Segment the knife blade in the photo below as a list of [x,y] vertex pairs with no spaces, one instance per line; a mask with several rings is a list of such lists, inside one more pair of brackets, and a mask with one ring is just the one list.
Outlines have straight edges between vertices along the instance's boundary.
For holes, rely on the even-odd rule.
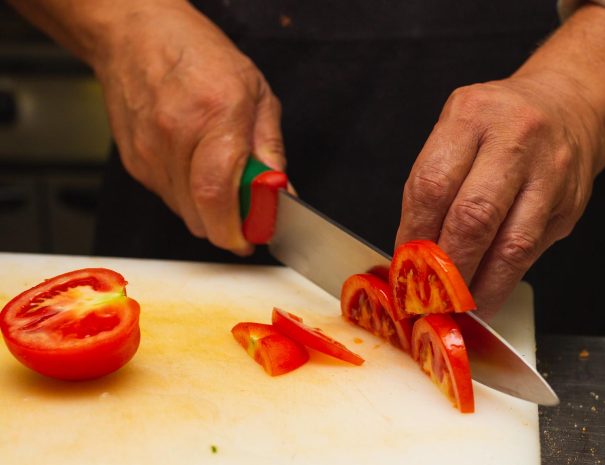
[[[293,269],[332,295],[339,299],[342,283],[351,275],[390,266],[391,257],[288,192],[280,188],[277,197],[277,210],[273,235],[268,245],[271,254],[282,263]],[[559,398],[543,377],[501,336],[472,312],[455,315],[463,335],[469,356],[473,379],[491,388],[528,401],[547,406],[558,405]]]

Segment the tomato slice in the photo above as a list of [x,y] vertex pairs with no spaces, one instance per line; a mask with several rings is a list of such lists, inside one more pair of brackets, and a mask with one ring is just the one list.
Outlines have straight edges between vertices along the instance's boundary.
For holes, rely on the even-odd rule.
[[386,281],[372,274],[357,274],[348,278],[343,284],[341,296],[341,308],[344,318],[388,341],[393,345],[406,351],[410,351],[410,347],[413,319],[407,318],[397,321],[393,320],[393,300],[392,293]]
[[43,375],[66,380],[79,380],[99,377],[117,370],[129,361],[137,351],[140,339],[139,318],[140,308],[136,301],[126,296],[125,287],[127,283],[122,275],[112,270],[99,268],[90,268],[69,272],[47,280],[17,296],[7,303],[0,314],[0,327],[5,341],[12,354],[25,365]]
[[271,325],[251,322],[242,322],[234,326],[231,331],[236,340],[256,362],[260,364],[269,375],[275,376],[287,373],[299,367],[308,361],[309,357],[307,350],[303,346],[282,334]]
[[453,312],[462,312],[476,309],[476,305],[464,280],[456,267],[445,253],[433,242],[426,240],[414,240],[401,245],[396,250],[391,265],[389,276],[389,281],[393,294],[395,319],[399,320],[411,314],[420,314]]
[[322,330],[305,325],[300,317],[277,308],[273,308],[272,321],[274,327],[283,334],[308,347],[318,351],[355,365],[360,365],[364,362],[363,358],[347,349],[344,345],[325,334]]
[[464,341],[459,328],[452,317],[446,314],[432,314],[420,318],[414,324],[412,336],[412,356],[419,364],[421,368],[450,400],[454,406],[464,413],[472,413],[474,409],[474,399],[470,366]]

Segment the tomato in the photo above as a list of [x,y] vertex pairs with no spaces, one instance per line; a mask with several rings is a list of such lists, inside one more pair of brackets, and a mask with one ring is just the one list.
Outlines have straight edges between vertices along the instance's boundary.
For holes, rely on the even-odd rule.
[[411,314],[418,314],[454,312],[462,312],[475,309],[476,305],[459,271],[446,254],[435,243],[425,240],[414,240],[401,245],[396,250],[392,260],[389,275],[389,280],[394,299],[395,320],[399,320]]
[[341,308],[344,318],[356,324],[378,336],[388,341],[393,345],[406,351],[410,351],[410,346],[412,327],[412,318],[406,318],[399,321],[393,321],[393,298],[388,283],[380,278],[371,274],[357,274],[348,278],[343,284],[341,296]]
[[454,406],[464,413],[472,413],[474,409],[474,399],[470,366],[464,341],[460,330],[452,317],[446,314],[431,314],[418,319],[414,324],[412,336],[412,357],[419,363],[421,368],[450,400]]
[[308,361],[309,355],[307,351],[302,345],[283,335],[272,326],[267,324],[244,322],[234,326],[231,331],[236,340],[256,362],[260,364],[269,375],[274,376],[284,374],[293,370],[299,367]]
[[122,275],[111,270],[99,268],[88,268],[63,274],[47,280],[15,297],[5,306],[0,314],[0,327],[5,341],[12,354],[25,365],[43,375],[66,380],[79,380],[100,377],[118,369],[128,362],[137,351],[140,339],[139,318],[140,308],[136,301],[126,296],[126,282]]
[[272,322],[274,327],[285,335],[302,344],[308,347],[339,359],[356,365],[360,365],[364,362],[363,358],[347,349],[344,345],[330,337],[318,328],[313,328],[304,324],[302,318],[274,307],[272,315]]

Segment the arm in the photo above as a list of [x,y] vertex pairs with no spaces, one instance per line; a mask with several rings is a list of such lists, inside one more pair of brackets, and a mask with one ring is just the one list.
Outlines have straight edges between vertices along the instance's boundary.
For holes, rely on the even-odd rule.
[[207,238],[216,245],[240,254],[250,253],[252,248],[241,235],[237,192],[242,171],[250,152],[274,169],[283,170],[285,163],[280,125],[280,105],[261,73],[214,24],[184,0],[10,0],[16,9],[93,68],[102,86],[110,122],[124,165],[133,177],[161,197],[168,206],[181,217],[194,235]]
[[587,205],[595,177],[605,165],[605,9],[589,2],[579,8],[573,16],[531,56],[519,70],[507,79],[456,89],[447,101],[440,117],[419,156],[405,185],[397,243],[414,238],[435,239],[456,262],[471,288],[482,313],[487,317],[498,309],[528,269],[549,246],[570,233]]

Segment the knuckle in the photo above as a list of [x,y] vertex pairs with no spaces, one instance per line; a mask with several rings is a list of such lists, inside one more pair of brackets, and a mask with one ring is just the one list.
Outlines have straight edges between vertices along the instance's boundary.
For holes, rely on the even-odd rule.
[[227,79],[218,85],[215,85],[200,92],[197,100],[197,104],[207,118],[210,118],[226,114],[230,112],[248,98],[248,94],[245,88],[237,80],[231,79]]
[[463,237],[465,241],[479,241],[483,239],[490,238],[497,229],[502,219],[501,209],[496,204],[489,200],[482,198],[476,199],[465,199],[453,204],[450,211],[451,221],[446,222],[444,226],[445,232],[453,236]]
[[182,118],[171,109],[166,107],[162,107],[154,110],[152,117],[153,124],[159,129],[161,133],[171,135],[175,131],[182,127],[183,123]]
[[518,231],[508,233],[501,242],[501,246],[496,249],[496,257],[503,262],[516,272],[521,273],[525,272],[533,263],[537,258],[539,254],[540,242],[535,236],[526,232]]
[[535,106],[524,104],[520,104],[515,108],[513,110],[515,114],[512,121],[516,121],[516,127],[517,137],[522,141],[535,138],[538,135],[542,134],[548,128],[548,120],[546,114],[539,108]]
[[483,134],[486,129],[486,119],[497,110],[502,104],[502,100],[494,97],[495,93],[494,89],[488,84],[474,84],[458,88],[451,93],[440,116],[440,120],[453,121],[459,126],[465,128],[478,134]]
[[452,194],[452,181],[449,175],[440,170],[432,168],[422,168],[406,182],[404,189],[404,199],[408,204],[418,204],[424,207],[432,208],[436,208],[447,205]]
[[455,89],[450,95],[447,102],[447,106],[451,112],[455,113],[460,118],[466,118],[471,119],[473,114],[475,114],[491,102],[491,92],[484,84],[473,84]]
[[225,113],[229,109],[232,104],[227,98],[224,89],[214,89],[204,93],[200,98],[199,103],[204,115],[209,118]]
[[224,208],[229,205],[230,197],[224,182],[221,179],[216,178],[209,180],[193,181],[191,187],[192,193],[192,197],[195,203],[204,207]]
[[553,157],[553,163],[555,172],[567,175],[573,170],[575,161],[572,152],[566,148],[556,151]]

